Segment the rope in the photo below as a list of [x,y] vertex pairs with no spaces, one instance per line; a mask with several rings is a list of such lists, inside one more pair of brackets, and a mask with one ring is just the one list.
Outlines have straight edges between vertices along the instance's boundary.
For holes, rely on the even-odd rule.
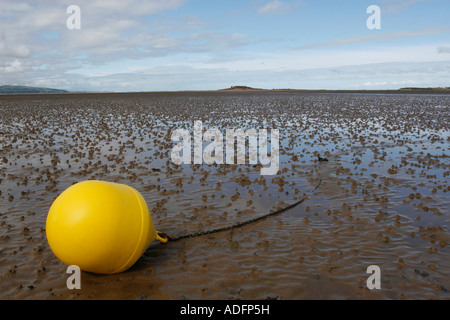
[[[194,233],[181,236],[177,237],[171,237],[164,233],[157,233],[162,237],[167,239],[171,242],[174,242],[186,239],[198,237],[211,234],[227,231],[245,226],[280,214],[297,206],[304,202],[307,199],[302,199],[288,206],[278,210],[253,219],[225,227],[211,230],[207,231]],[[318,189],[322,182],[321,178],[318,184],[310,193],[312,193]]]

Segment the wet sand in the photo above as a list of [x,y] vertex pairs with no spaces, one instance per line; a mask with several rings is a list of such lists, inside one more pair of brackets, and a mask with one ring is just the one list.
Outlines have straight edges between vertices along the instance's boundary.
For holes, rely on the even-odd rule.
[[[450,95],[265,92],[187,92],[183,93],[20,95],[0,96],[0,299],[366,299],[450,299],[450,283],[449,216],[450,135],[449,120]],[[121,274],[104,276],[82,272],[82,290],[68,290],[66,268],[52,253],[46,241],[45,224],[47,213],[54,199],[71,184],[88,179],[96,179],[127,184],[141,192],[147,202],[157,229],[175,237],[236,224],[281,208],[308,196],[302,204],[280,215],[234,230],[167,244],[154,243],[131,269]],[[203,128],[280,129],[280,172],[275,176],[260,176],[260,167],[252,165],[176,165],[171,162],[170,153],[174,145],[170,138],[174,129],[185,128],[192,131],[195,120],[203,121]],[[368,265],[378,265],[381,269],[381,290],[369,290],[366,285]],[[320,189],[310,193],[321,179]],[[319,154],[330,161],[318,161]]]

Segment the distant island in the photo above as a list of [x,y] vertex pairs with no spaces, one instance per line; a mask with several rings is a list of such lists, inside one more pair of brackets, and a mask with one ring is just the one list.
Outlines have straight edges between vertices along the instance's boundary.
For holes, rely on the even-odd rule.
[[266,89],[254,88],[246,86],[232,86],[229,88],[218,90],[219,91],[266,91]]
[[35,87],[26,86],[10,85],[3,85],[5,86],[0,86],[0,94],[26,94],[47,93],[68,93],[68,91],[64,90],[47,88]]
[[418,91],[445,91],[450,92],[450,87],[445,87],[427,88],[421,88],[412,87],[408,88],[401,88],[400,91],[413,91],[411,92]]
[[338,90],[316,89],[268,89],[254,88],[247,86],[231,86],[230,88],[222,89],[216,91],[223,92],[242,92],[246,91],[251,92],[257,91],[286,92],[325,93],[329,92],[330,93],[441,93],[450,94],[450,87],[435,87],[425,88],[415,87],[411,87],[396,89],[382,89],[378,90],[376,89],[366,90],[362,89],[358,90]]

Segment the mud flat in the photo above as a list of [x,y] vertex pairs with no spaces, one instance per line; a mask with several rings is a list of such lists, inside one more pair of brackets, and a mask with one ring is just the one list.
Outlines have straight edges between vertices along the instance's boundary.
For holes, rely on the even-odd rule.
[[[0,299],[450,299],[449,198],[450,95],[442,94],[388,94],[272,92],[186,92],[182,93],[20,95],[0,96]],[[70,185],[88,179],[97,179],[127,184],[139,190],[146,200],[158,230],[176,236],[223,227],[254,218],[290,204],[307,195],[308,199],[299,206],[272,218],[234,230],[162,245],[154,243],[133,267],[123,274],[106,276],[82,273],[82,290],[68,290],[66,268],[49,249],[45,235],[45,221],[48,210],[54,199]],[[280,129],[280,165],[278,175],[261,177],[258,165],[174,165],[170,157],[172,147],[171,134],[177,128],[192,130],[195,120],[202,121],[204,128]],[[381,290],[370,291],[366,286],[368,265],[378,265],[381,269]],[[320,189],[310,193],[321,179]]]

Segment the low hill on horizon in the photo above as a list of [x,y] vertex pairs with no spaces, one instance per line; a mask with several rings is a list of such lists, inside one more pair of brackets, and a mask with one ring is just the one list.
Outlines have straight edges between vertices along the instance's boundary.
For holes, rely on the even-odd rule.
[[230,88],[222,89],[217,91],[263,91],[267,89],[254,88],[246,86],[231,86]]
[[0,94],[22,94],[29,93],[33,94],[40,93],[68,93],[69,91],[58,89],[47,88],[37,87],[24,86],[14,85],[2,85],[4,86],[0,86]]

